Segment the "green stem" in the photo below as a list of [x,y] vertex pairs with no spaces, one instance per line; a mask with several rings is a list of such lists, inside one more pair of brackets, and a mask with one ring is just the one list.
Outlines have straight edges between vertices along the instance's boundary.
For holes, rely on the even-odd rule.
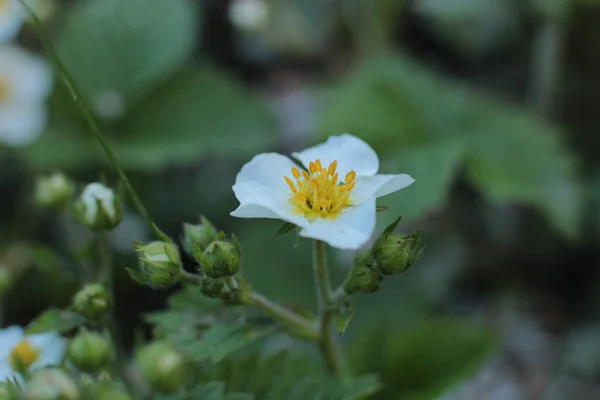
[[22,4],[28,12],[32,19],[42,42],[48,53],[49,57],[52,61],[88,126],[95,136],[112,165],[117,172],[137,209],[149,226],[159,238],[163,238],[164,234],[159,230],[152,220],[148,212],[131,184],[119,162],[107,141],[97,125],[93,117],[89,107],[86,103],[81,92],[62,61],[56,51],[45,31],[43,25],[36,15],[24,0],[20,0]]
[[257,308],[265,314],[280,322],[290,328],[292,334],[309,341],[318,342],[320,339],[320,334],[316,326],[306,319],[282,307],[256,292],[251,292],[244,297],[244,304]]
[[319,347],[323,356],[326,366],[329,372],[334,375],[338,375],[342,373],[342,360],[340,351],[333,335],[333,318],[335,310],[335,305],[332,293],[326,257],[326,252],[325,243],[321,241],[315,240],[314,245],[314,254],[313,267],[318,297],[320,324],[319,323],[320,336]]
[[181,273],[181,281],[190,284],[197,286],[201,284],[202,280],[202,277],[198,275],[182,270]]

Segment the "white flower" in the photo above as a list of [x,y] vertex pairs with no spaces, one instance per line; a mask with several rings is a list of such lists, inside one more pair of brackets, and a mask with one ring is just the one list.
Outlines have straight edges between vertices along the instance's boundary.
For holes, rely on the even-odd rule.
[[268,153],[257,155],[241,169],[232,188],[241,205],[230,215],[242,218],[268,218],[281,219],[301,227],[300,236],[323,241],[334,247],[342,249],[357,249],[366,243],[372,235],[376,221],[376,206],[375,199],[406,187],[415,181],[407,174],[393,175],[378,174],[379,160],[374,150],[363,140],[348,134],[328,138],[326,142],[291,155],[303,164],[306,170],[300,170],[292,160],[280,154]]
[[[46,123],[47,117],[45,102],[51,91],[52,85],[52,73],[46,62],[41,58],[11,45],[0,45],[0,144],[11,146],[25,146],[35,141],[41,133]],[[0,4],[5,0],[0,0]]]
[[0,0],[0,43],[5,43],[12,40],[18,33],[26,17],[25,10],[19,2],[18,0]]
[[232,24],[240,29],[250,31],[257,30],[265,26],[268,22],[269,8],[267,3],[263,0],[234,0],[229,7],[229,18]]
[[13,367],[17,358],[22,365],[27,366],[31,370],[52,365],[59,365],[65,352],[66,344],[66,340],[56,333],[49,333],[26,335],[21,327],[17,326],[11,326],[0,331],[0,382],[6,381],[10,378],[14,377],[19,378],[19,374]]

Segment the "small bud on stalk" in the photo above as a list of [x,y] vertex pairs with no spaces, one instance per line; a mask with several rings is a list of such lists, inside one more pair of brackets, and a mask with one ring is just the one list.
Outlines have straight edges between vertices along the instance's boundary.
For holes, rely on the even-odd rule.
[[184,233],[183,238],[183,248],[192,258],[194,255],[194,247],[197,246],[202,250],[203,250],[216,239],[218,233],[214,225],[203,216],[200,216],[200,224],[194,225],[186,223],[183,224]]
[[182,272],[182,263],[177,246],[173,243],[162,241],[155,241],[145,245],[136,243],[135,248],[139,255],[140,267],[142,274],[146,275],[149,281],[153,286],[160,287],[169,287],[178,282]]
[[201,249],[196,248],[195,257],[205,274],[210,277],[215,279],[233,276],[238,272],[241,260],[241,248],[237,240],[234,235],[232,239],[218,239],[214,241],[203,251],[197,251]]
[[61,173],[55,173],[51,175],[40,177],[36,180],[34,192],[34,202],[41,207],[53,207],[59,209],[64,208],[68,203],[75,190],[74,184],[68,177]]
[[103,335],[82,329],[69,343],[67,351],[67,357],[76,367],[85,372],[92,373],[97,372],[106,365],[110,358],[111,354],[111,347],[110,343]]
[[91,321],[95,322],[107,314],[111,306],[111,301],[110,296],[105,286],[99,283],[87,284],[83,289],[76,293],[73,299],[72,306],[73,310],[79,313]]
[[167,342],[163,341],[159,341],[151,344],[142,349],[138,354],[136,359],[142,375],[149,385],[154,389],[164,393],[175,393],[184,385],[186,378],[186,363],[182,355],[171,345]]
[[113,190],[100,183],[91,183],[87,185],[76,204],[75,208],[78,219],[89,228],[95,231],[101,231],[110,230],[116,227],[122,219],[122,206],[120,200],[115,194]]

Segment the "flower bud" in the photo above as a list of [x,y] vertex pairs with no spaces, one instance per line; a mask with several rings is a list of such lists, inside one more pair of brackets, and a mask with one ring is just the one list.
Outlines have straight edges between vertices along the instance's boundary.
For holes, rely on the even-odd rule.
[[100,183],[89,183],[86,187],[81,195],[79,200],[76,204],[76,212],[79,220],[91,229],[97,231],[110,230],[117,226],[122,218],[122,211],[121,202],[115,194],[113,190]]
[[202,252],[195,252],[196,258],[205,274],[210,277],[216,279],[235,275],[239,270],[241,255],[241,251],[238,240],[233,236],[233,240],[215,240]]
[[382,279],[382,277],[380,273],[369,265],[361,264],[356,264],[353,268],[343,285],[344,292],[349,295],[361,292],[364,293],[372,293],[379,289]]
[[55,173],[51,175],[40,177],[35,181],[34,202],[41,207],[51,207],[62,208],[67,204],[74,192],[74,184],[68,177],[61,173]]
[[186,378],[186,364],[182,355],[170,344],[164,341],[159,341],[151,344],[142,349],[138,354],[136,359],[142,375],[149,385],[154,389],[164,393],[172,393],[176,392],[184,385]]
[[58,368],[48,368],[38,370],[34,373],[29,381],[25,391],[25,400],[77,400],[81,399],[81,395],[77,386],[74,382],[65,372]]
[[230,5],[228,12],[231,23],[236,27],[242,30],[251,31],[256,31],[265,27],[268,23],[268,17],[270,12],[268,3],[264,0],[234,0]]
[[136,250],[139,254],[140,268],[145,276],[146,275],[151,284],[158,287],[168,287],[178,282],[180,278],[182,267],[182,263],[178,249],[175,244],[162,241],[155,241],[145,245],[136,244]]
[[217,229],[203,216],[201,216],[200,224],[196,225],[185,223],[183,225],[184,230],[183,245],[184,250],[191,256],[194,257],[194,247],[198,246],[202,251],[212,242],[217,238]]
[[201,292],[206,296],[210,298],[216,298],[220,296],[224,286],[224,282],[221,280],[214,279],[207,276],[202,281],[201,288]]
[[72,304],[73,310],[79,313],[91,321],[97,321],[105,315],[106,315],[110,308],[111,304],[111,300],[108,292],[105,286],[99,283],[89,284],[75,294]]
[[92,373],[98,372],[109,360],[111,355],[111,347],[109,341],[102,335],[82,329],[69,343],[67,350],[67,357],[76,367],[85,372]]
[[420,235],[418,232],[411,235],[405,236],[389,233],[384,233],[372,248],[372,254],[376,261],[378,270],[385,275],[390,275],[404,272],[410,268],[418,259],[422,255],[423,246],[420,246]]

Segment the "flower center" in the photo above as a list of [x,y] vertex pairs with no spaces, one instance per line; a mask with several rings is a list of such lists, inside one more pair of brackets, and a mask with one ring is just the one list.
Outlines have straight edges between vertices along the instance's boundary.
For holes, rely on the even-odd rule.
[[337,161],[333,161],[328,168],[323,168],[319,159],[309,164],[309,172],[303,170],[301,173],[296,167],[292,168],[293,180],[286,176],[284,178],[292,191],[290,202],[294,207],[296,212],[303,214],[311,222],[319,218],[327,219],[335,219],[341,214],[343,210],[351,206],[350,194],[355,185],[356,172],[352,171],[348,172],[345,176],[344,182],[338,182],[339,178],[337,171]]
[[39,357],[40,353],[37,349],[30,344],[28,340],[23,340],[16,345],[12,350],[10,354],[10,360],[12,368],[18,371],[29,368]]

